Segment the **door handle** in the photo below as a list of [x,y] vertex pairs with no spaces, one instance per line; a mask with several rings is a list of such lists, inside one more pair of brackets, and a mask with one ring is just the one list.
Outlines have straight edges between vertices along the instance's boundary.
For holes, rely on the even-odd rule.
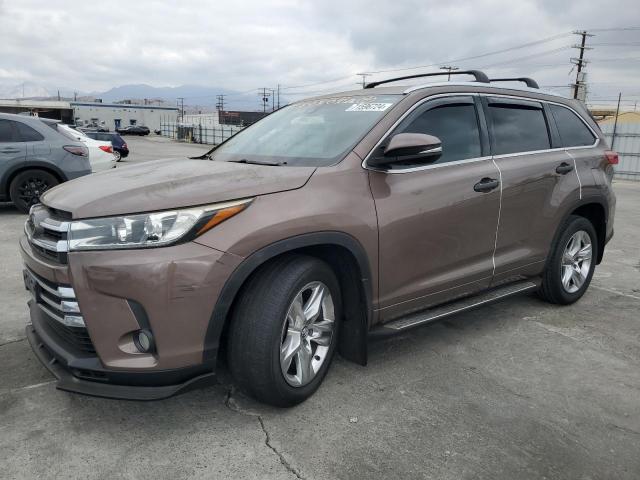
[[499,181],[496,179],[485,177],[478,182],[474,186],[474,191],[484,193],[490,192],[499,186]]
[[17,149],[6,148],[4,149],[0,149],[0,153],[18,153],[21,151]]
[[574,168],[573,166],[565,162],[563,162],[555,169],[556,173],[563,175],[564,175],[572,171]]

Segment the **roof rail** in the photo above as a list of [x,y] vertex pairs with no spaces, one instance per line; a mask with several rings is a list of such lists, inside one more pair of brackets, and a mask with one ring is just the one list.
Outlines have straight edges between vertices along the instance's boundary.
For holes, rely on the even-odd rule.
[[530,88],[539,89],[539,85],[534,79],[527,77],[515,77],[513,78],[493,78],[489,79],[489,82],[496,82],[515,81],[522,82],[526,84]]
[[470,75],[475,77],[475,81],[483,83],[489,83],[490,81],[488,77],[484,72],[477,70],[468,70],[464,71],[438,72],[431,73],[419,74],[399,77],[373,82],[366,84],[364,88],[373,88],[382,84],[393,82],[401,80],[417,78],[424,77],[448,75]]

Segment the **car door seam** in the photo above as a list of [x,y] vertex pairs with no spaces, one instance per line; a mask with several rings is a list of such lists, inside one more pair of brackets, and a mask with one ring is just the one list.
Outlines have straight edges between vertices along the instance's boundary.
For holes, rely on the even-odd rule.
[[501,170],[498,165],[494,158],[492,156],[492,161],[494,165],[497,169],[499,174],[499,185],[500,189],[499,194],[499,205],[497,222],[495,234],[494,244],[494,248],[492,256],[492,260],[493,268],[492,277],[495,276],[496,268],[496,263],[495,259],[496,255],[499,229],[501,217],[502,201],[503,195],[502,174]]
[[581,180],[579,175],[577,163],[575,158],[571,153],[566,150],[565,149],[565,153],[572,159],[574,166],[574,170],[575,170],[578,181],[579,187],[579,199],[582,200],[582,185]]

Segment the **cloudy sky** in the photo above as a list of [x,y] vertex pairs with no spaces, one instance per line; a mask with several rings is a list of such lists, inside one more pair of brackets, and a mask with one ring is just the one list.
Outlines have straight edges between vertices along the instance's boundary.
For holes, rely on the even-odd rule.
[[[576,29],[590,29],[597,35],[588,39],[594,49],[587,52],[591,98],[606,101],[622,91],[627,101],[640,100],[640,5],[637,0],[586,1],[582,0],[367,0],[285,0],[185,1],[127,0],[91,1],[55,0],[0,0],[0,85],[15,85],[25,82],[67,90],[100,91],[123,84],[144,83],[156,86],[191,84],[222,87],[253,95],[258,87],[272,87],[279,83],[294,98],[318,92],[355,87],[359,72],[376,72],[424,65],[424,68],[377,73],[367,79],[431,71],[443,64],[485,69],[490,75],[529,75],[563,93],[573,77],[570,58],[578,52],[570,48],[579,39],[570,33]],[[509,49],[500,54],[481,55]]]

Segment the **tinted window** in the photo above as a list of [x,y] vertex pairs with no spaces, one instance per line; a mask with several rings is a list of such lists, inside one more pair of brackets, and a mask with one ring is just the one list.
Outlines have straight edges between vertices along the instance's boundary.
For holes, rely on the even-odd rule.
[[15,122],[15,126],[19,137],[22,142],[42,141],[44,138],[42,134],[41,134],[31,127],[19,122]]
[[16,141],[14,137],[14,131],[12,125],[16,122],[5,120],[0,120],[0,143],[5,143],[12,142]]
[[436,136],[441,140],[443,153],[437,161],[431,163],[442,163],[472,158],[481,157],[480,135],[475,107],[473,104],[462,104],[447,104],[430,109],[422,113],[405,127],[401,127],[397,133],[421,133]]
[[542,109],[512,104],[497,104],[489,104],[489,111],[492,121],[494,142],[493,149],[495,155],[550,149],[550,143],[546,121]]
[[583,146],[588,146],[593,145],[595,138],[594,136],[585,124],[577,115],[567,108],[556,105],[549,105],[554,117],[564,147]]

